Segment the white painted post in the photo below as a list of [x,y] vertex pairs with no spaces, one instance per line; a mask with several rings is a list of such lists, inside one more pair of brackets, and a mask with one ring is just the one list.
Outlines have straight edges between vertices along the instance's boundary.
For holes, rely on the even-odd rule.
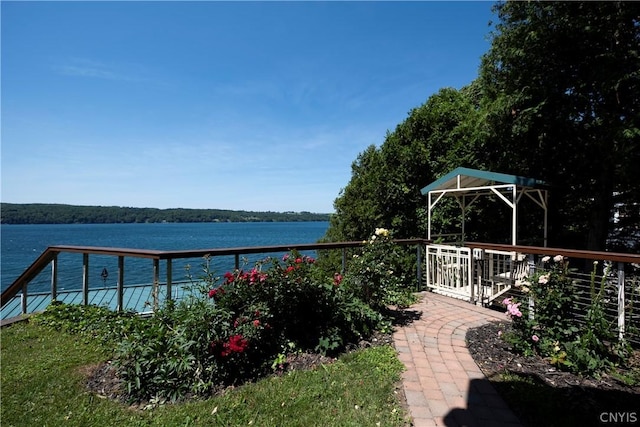
[[[53,258],[51,262],[52,271],[51,272],[51,288],[52,300],[56,300],[57,298],[57,280],[58,272],[57,257],[57,253]],[[26,287],[24,291],[26,294]],[[26,311],[26,307],[25,305],[25,309]]]
[[625,328],[625,294],[624,290],[625,286],[625,279],[624,266],[625,266],[623,262],[618,262],[618,296],[617,300],[618,304],[618,329],[619,333],[618,337],[621,342],[624,338]]
[[[536,270],[535,265],[535,259],[533,254],[528,254],[528,265],[529,269],[528,276],[531,277],[535,274]],[[528,300],[529,315],[528,316],[530,320],[533,320],[534,316],[534,301],[530,291],[529,293]]]
[[516,246],[517,238],[517,196],[516,185],[512,186],[512,201],[513,205],[512,212],[512,245]]
[[432,207],[431,202],[431,192],[429,192],[428,195],[428,222],[427,239],[430,240],[431,240],[431,211]]

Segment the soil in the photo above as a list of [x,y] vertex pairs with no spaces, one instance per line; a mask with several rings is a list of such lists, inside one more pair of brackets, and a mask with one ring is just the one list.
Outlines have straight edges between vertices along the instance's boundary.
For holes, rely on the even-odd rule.
[[[601,414],[618,411],[628,413],[640,411],[640,385],[631,386],[608,374],[602,374],[600,378],[585,377],[557,369],[546,360],[539,356],[526,357],[514,353],[507,343],[499,337],[499,331],[508,332],[510,328],[509,322],[495,322],[468,331],[466,338],[470,353],[482,371],[525,425],[549,425],[549,420],[554,419],[557,425],[557,415],[571,413],[570,424],[579,419],[585,425],[601,424]],[[638,373],[640,369],[640,351],[636,350],[631,357],[626,371],[620,371],[627,375],[634,368]],[[529,381],[525,382],[513,381],[514,377]]]
[[[500,338],[498,332],[509,332],[509,322],[494,322],[468,331],[466,338],[470,353],[487,378],[492,383],[524,425],[559,425],[568,423],[574,425],[573,421],[580,420],[583,425],[590,425],[602,412],[623,411],[640,411],[640,386],[630,386],[613,376],[604,373],[599,379],[586,377],[555,369],[548,361],[540,357],[526,357],[514,353],[507,343]],[[122,401],[126,401],[126,394],[113,366],[107,362],[83,368],[87,388],[100,397]],[[331,364],[337,359],[314,353],[299,353],[289,355],[280,374],[288,371],[313,369],[321,365]],[[377,345],[393,344],[392,335],[379,333],[368,339],[348,346],[346,352]],[[393,310],[394,323],[396,328],[411,322],[420,314],[410,310]],[[640,351],[635,351],[629,362],[629,369],[640,370]],[[396,385],[396,393],[401,405],[407,409],[402,383]],[[526,383],[512,380],[515,376],[527,379]],[[142,408],[149,402],[143,402],[131,408]],[[570,418],[563,420],[557,416],[568,413]],[[221,388],[216,391],[223,394],[228,388]]]
[[[119,401],[123,403],[127,401],[127,394],[122,382],[118,377],[117,372],[110,360],[99,364],[91,365],[81,368],[81,373],[86,380],[85,384],[87,389],[101,398]],[[309,370],[335,362],[338,359],[315,353],[302,352],[289,354],[281,369],[273,375],[282,375],[287,372],[298,370]],[[347,346],[346,352],[379,345],[393,344],[392,334],[375,333],[371,338]],[[214,390],[214,394],[223,393],[234,387],[221,386]],[[150,402],[138,402],[131,409],[142,409],[148,406]],[[396,392],[404,399],[401,384],[398,384]]]

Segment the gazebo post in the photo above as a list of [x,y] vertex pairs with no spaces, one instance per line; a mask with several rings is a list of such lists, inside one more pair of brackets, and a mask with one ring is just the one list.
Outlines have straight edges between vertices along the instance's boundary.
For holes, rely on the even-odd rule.
[[512,200],[513,204],[512,209],[512,244],[514,247],[517,243],[517,199],[516,201],[517,194],[516,185],[512,186]]
[[431,238],[431,208],[432,210],[431,202],[431,194],[429,191],[428,196],[428,223],[427,238],[430,242]]

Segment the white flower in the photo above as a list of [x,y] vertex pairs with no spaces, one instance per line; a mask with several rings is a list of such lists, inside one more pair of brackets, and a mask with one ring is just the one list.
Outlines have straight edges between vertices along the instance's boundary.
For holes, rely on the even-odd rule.
[[545,263],[549,262],[550,258],[550,256],[546,256],[542,258],[542,262]]
[[546,275],[541,275],[538,280],[539,285],[540,284],[544,284],[548,283],[549,279],[549,275],[548,274]]
[[556,255],[554,258],[554,262],[558,262],[557,263],[564,261],[564,256],[562,255]]
[[380,236],[388,237],[389,232],[387,229],[383,228],[376,228],[375,233],[375,235]]

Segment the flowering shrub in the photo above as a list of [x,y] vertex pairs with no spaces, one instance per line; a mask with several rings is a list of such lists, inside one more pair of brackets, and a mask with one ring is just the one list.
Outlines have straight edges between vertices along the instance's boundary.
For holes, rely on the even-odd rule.
[[598,292],[595,288],[595,263],[591,278],[591,302],[582,321],[576,320],[578,292],[572,280],[568,275],[568,262],[562,255],[551,258],[547,256],[541,260],[548,268],[532,276],[530,280],[521,283],[521,288],[526,300],[518,301],[514,298],[506,298],[502,301],[506,308],[506,313],[512,321],[513,332],[500,335],[517,351],[526,355],[538,354],[547,358],[554,365],[580,373],[595,375],[602,370],[625,358],[627,353],[627,342],[617,342],[609,321],[605,317],[603,305],[604,277]]
[[392,242],[392,232],[384,228],[376,228],[369,240],[364,242],[364,246],[360,254],[354,255],[347,266],[347,272],[344,278],[345,287],[358,298],[376,310],[382,310],[389,305],[407,306],[415,301],[413,294],[406,284],[407,280],[402,272],[401,264],[402,260],[397,245]]
[[268,258],[257,263],[253,269],[229,271],[219,278],[209,270],[209,259],[205,258],[204,275],[192,285],[190,295],[175,303],[169,302],[155,313],[154,317],[142,325],[124,339],[118,350],[115,364],[133,399],[169,398],[174,400],[187,394],[204,394],[220,384],[232,384],[264,374],[285,360],[284,353],[289,351],[310,350],[326,353],[339,351],[347,345],[367,336],[383,324],[382,316],[344,289],[342,276],[336,273],[333,277],[319,278],[314,269],[315,259],[294,251],[279,258]]

